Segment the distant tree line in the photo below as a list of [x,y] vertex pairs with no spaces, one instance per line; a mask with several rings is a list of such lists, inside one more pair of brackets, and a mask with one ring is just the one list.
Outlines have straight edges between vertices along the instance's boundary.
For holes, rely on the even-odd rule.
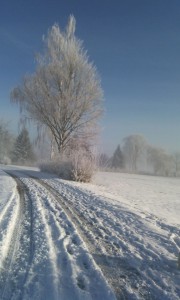
[[[112,156],[110,157],[105,153],[101,153],[97,158],[97,162],[99,169],[104,170],[137,173],[142,173],[165,176],[173,176],[175,177],[180,176],[180,151],[172,154],[168,153],[162,148],[157,147],[150,145],[142,135],[129,135],[123,139],[122,145],[117,145]],[[28,131],[25,127],[21,130],[18,136],[14,136],[10,131],[8,127],[8,123],[0,119],[0,163],[7,164],[13,163],[11,164],[29,165],[35,162],[37,158],[33,145],[30,140]],[[85,145],[82,139],[82,144],[76,140],[71,143],[68,152],[70,156],[74,155],[74,161],[78,166],[81,159],[81,164],[84,163],[81,157],[89,156],[89,147]],[[52,149],[48,148],[50,157]],[[41,152],[44,148],[44,144],[39,151]],[[80,158],[77,157],[77,153],[79,153]],[[78,151],[80,147],[81,151]]]
[[98,164],[101,169],[105,169],[110,170],[135,173],[144,173],[157,175],[168,176],[180,176],[180,152],[176,152],[172,154],[167,153],[164,149],[150,145],[142,135],[131,135],[124,138],[123,141],[122,146],[118,145],[113,154],[112,157],[110,157],[104,153],[100,154],[98,158]]

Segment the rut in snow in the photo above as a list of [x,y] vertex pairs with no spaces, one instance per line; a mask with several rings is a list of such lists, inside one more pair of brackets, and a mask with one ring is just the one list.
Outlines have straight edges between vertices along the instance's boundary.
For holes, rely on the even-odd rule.
[[[13,218],[6,216],[9,223],[9,228],[11,236],[5,235],[5,243],[9,243],[9,247],[7,247],[6,255],[7,255],[3,270],[0,274],[0,287],[1,299],[11,299],[13,296],[14,290],[18,290],[18,282],[17,278],[20,277],[21,287],[25,283],[28,271],[27,267],[23,273],[23,265],[25,264],[29,265],[32,258],[33,253],[32,238],[32,204],[27,197],[26,193],[28,192],[27,190],[20,180],[17,177],[13,176],[17,184],[17,190],[16,195],[17,201],[17,214],[7,203],[6,207],[7,209],[8,205],[12,213]],[[19,265],[21,265],[21,273],[19,277]],[[23,238],[28,234],[29,238],[28,240]],[[12,202],[13,198],[10,198],[8,203]],[[22,291],[19,290],[19,296],[22,295]],[[21,250],[22,244],[24,245],[22,253]],[[6,220],[5,215],[2,220]],[[25,261],[22,265],[21,261]]]

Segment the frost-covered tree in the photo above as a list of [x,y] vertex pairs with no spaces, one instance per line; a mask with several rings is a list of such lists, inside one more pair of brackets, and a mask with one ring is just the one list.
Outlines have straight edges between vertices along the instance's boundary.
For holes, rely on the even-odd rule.
[[110,157],[105,153],[100,153],[97,157],[97,165],[101,168],[109,168],[110,166]]
[[31,162],[33,162],[35,159],[35,155],[33,151],[33,147],[32,147],[27,129],[23,128],[19,135],[18,136],[15,141],[14,146],[12,153],[12,159],[13,163],[17,163],[24,164]]
[[9,163],[10,161],[10,153],[12,149],[14,140],[12,135],[9,131],[8,127],[8,123],[2,120],[0,120],[0,162],[5,163]]
[[148,149],[147,154],[148,152],[148,162],[152,165],[153,169],[155,175],[162,175],[167,176],[171,174],[172,174],[172,170],[173,166],[172,161],[172,156],[165,152],[165,150],[161,148],[149,146]]
[[47,36],[44,40],[44,53],[38,57],[36,70],[34,74],[30,76],[26,76],[23,80],[22,84],[13,89],[11,95],[12,101],[17,102],[20,106],[21,110],[26,119],[34,120],[38,127],[44,127],[48,129],[56,143],[59,153],[64,153],[68,144],[73,137],[78,135],[82,139],[83,137],[89,139],[93,138],[97,131],[98,120],[102,113],[102,91],[99,78],[95,66],[89,60],[87,55],[83,48],[82,43],[75,35],[75,18],[70,16],[66,30],[62,31],[56,23],[48,32]]
[[174,153],[172,157],[173,159],[174,171],[174,175],[175,177],[180,175],[180,152],[175,152],[177,153]]
[[146,148],[147,143],[144,137],[140,135],[131,135],[123,139],[124,144],[123,147],[123,153],[125,158],[126,164],[127,167],[129,171],[136,172],[137,170],[137,164],[141,157],[141,156]]
[[124,157],[120,147],[120,145],[118,145],[112,157],[111,164],[111,166],[112,168],[121,169],[124,167]]

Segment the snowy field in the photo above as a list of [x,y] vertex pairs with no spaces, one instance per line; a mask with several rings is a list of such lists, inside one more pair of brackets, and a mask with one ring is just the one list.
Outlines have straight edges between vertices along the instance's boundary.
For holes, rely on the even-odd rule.
[[[177,266],[177,258],[180,251],[180,179],[113,173],[97,173],[92,184],[83,184],[61,180],[53,176],[40,172],[35,169],[27,169],[3,166],[3,169],[18,177],[26,189],[24,200],[20,199],[14,180],[1,169],[0,174],[0,299],[60,299],[64,300],[83,299],[170,299],[180,299],[180,271]],[[63,203],[58,202],[51,190],[47,190],[46,185],[50,187],[65,199]],[[39,182],[30,176],[40,178]]]
[[129,174],[112,173],[104,172],[98,172],[94,177],[94,182],[97,186],[92,186],[92,190],[103,196],[104,196],[114,203],[118,203],[123,204],[131,209],[142,213],[142,217],[150,214],[154,214],[157,218],[162,220],[168,224],[180,225],[180,178],[172,178],[149,176]]

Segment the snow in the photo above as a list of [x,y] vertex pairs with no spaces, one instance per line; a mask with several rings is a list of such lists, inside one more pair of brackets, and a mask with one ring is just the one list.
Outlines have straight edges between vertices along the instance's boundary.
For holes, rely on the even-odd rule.
[[[3,226],[1,229],[1,262],[0,291],[1,299],[44,299],[70,299],[116,299],[100,270],[88,252],[86,246],[78,234],[76,229],[67,216],[58,202],[39,185],[28,178],[21,177],[21,174],[16,171],[12,171],[12,173],[18,175],[28,190],[25,196],[25,206],[24,216],[21,221],[21,228],[18,232],[19,240],[18,250],[17,247],[10,252],[10,246],[15,225],[19,224],[18,217],[19,206],[18,195],[13,205],[11,196],[5,188],[12,189],[15,194],[16,185],[11,178],[1,171],[1,192],[0,196],[1,202],[5,204],[0,211],[0,216],[3,221]],[[11,212],[5,217],[4,209],[7,207],[7,212],[11,206]],[[9,255],[9,263],[4,264],[4,257]],[[12,224],[7,229],[4,223]],[[6,276],[6,266],[8,270],[8,276]],[[4,247],[4,241],[7,246]],[[15,214],[15,207],[17,211]]]
[[[19,177],[27,188],[25,200],[25,212],[20,225],[18,225],[19,201],[14,181],[2,171],[0,171],[0,227],[3,223],[1,239],[7,243],[4,249],[0,243],[0,250],[4,257],[10,255],[8,248],[13,237],[8,234],[9,223],[14,228],[21,227],[16,243],[20,243],[11,256],[17,258],[12,261],[13,272],[5,289],[2,288],[3,278],[0,277],[0,291],[8,295],[12,294],[14,299],[42,299],[114,299],[113,288],[118,299],[170,299],[175,300],[180,298],[180,272],[177,266],[177,261],[180,250],[180,215],[180,179],[116,173],[96,173],[92,184],[86,184],[71,182],[59,179],[55,176],[39,172],[37,169],[27,168],[3,167]],[[77,226],[77,222],[63,208],[55,198],[41,183],[29,178],[31,175],[40,179],[45,183],[49,185],[65,199],[69,210],[78,216],[82,233]],[[112,284],[112,290],[108,283]],[[12,286],[16,287],[13,291]]]
[[16,191],[16,185],[14,181],[1,170],[0,171],[0,258],[1,256],[0,265],[0,269],[4,268],[3,267],[3,263],[6,258],[8,254],[8,248],[9,250],[11,240],[17,223],[19,208],[19,204],[18,199],[19,197]]
[[102,172],[95,175],[94,182],[99,186],[93,189],[102,195],[109,196],[110,199],[116,201],[122,204],[122,203],[128,206],[132,209],[139,210],[146,214],[153,214],[158,217],[162,219],[169,224],[175,224],[180,225],[180,178],[171,178],[150,176],[129,174],[113,173]]

